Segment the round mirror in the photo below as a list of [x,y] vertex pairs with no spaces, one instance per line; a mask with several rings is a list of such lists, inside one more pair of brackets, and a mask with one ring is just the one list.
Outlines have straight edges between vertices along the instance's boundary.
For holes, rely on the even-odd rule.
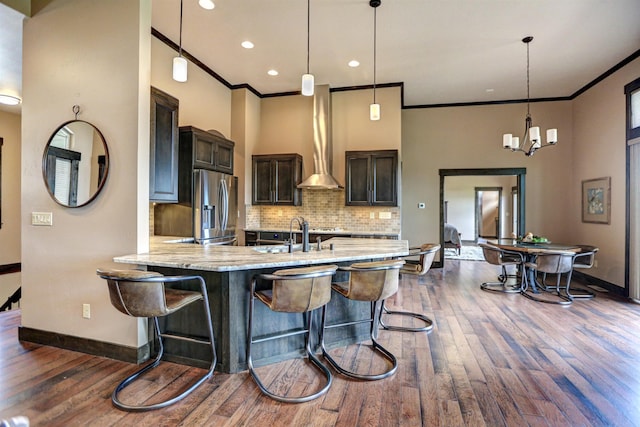
[[100,131],[90,123],[80,120],[73,120],[63,124],[53,133],[48,142],[43,155],[43,175],[45,183],[50,194],[58,204],[68,207],[80,207],[88,204],[98,195],[106,180],[109,163],[108,149],[104,138]]

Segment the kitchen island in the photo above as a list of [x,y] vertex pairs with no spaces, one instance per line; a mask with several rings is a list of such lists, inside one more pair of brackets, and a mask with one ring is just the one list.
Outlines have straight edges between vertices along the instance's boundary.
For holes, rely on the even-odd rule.
[[[408,255],[408,241],[401,240],[343,238],[333,238],[322,243],[320,251],[315,244],[310,252],[280,252],[286,249],[281,246],[242,247],[238,246],[205,246],[187,243],[170,243],[154,240],[148,253],[115,257],[113,261],[134,265],[140,268],[159,272],[166,275],[197,274],[205,278],[211,308],[218,358],[217,370],[230,373],[246,370],[246,337],[250,281],[255,274],[268,273],[281,269],[325,264],[348,265],[354,262],[398,257]],[[190,336],[206,337],[206,331],[200,306],[192,305],[161,320],[161,329]],[[258,346],[253,356],[257,365],[275,362],[301,355],[304,345],[302,337],[297,336]],[[210,360],[209,350],[204,346],[188,342],[170,340],[165,343],[165,354],[167,359],[198,366],[206,367]],[[261,304],[256,304],[256,316],[262,320],[253,334],[260,335],[302,327],[302,316],[294,314],[274,313]],[[362,319],[370,316],[370,304],[339,298],[332,298],[328,310],[328,322]],[[363,324],[339,331],[330,331],[325,339],[329,347],[349,344],[368,338],[368,325]],[[269,287],[268,282],[258,286]],[[335,279],[340,280],[340,272]]]

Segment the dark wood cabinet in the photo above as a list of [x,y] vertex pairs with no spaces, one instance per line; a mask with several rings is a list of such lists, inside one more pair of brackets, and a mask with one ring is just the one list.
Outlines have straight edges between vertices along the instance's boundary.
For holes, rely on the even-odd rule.
[[190,126],[184,126],[179,128],[180,134],[180,166],[192,169],[204,169],[216,171],[232,175],[233,174],[234,142],[225,138],[220,134],[213,131],[206,131]]
[[252,170],[252,204],[257,205],[289,205],[300,206],[302,203],[302,191],[296,187],[301,182],[302,176],[302,156],[298,154],[282,154],[278,155],[256,155],[252,156],[253,169]]
[[150,160],[149,197],[150,201],[159,202],[178,202],[178,117],[179,101],[170,95],[151,86],[150,137]]
[[398,150],[380,150],[378,151],[347,151],[345,163],[346,167],[345,175],[346,181],[345,190],[346,206],[398,206]]

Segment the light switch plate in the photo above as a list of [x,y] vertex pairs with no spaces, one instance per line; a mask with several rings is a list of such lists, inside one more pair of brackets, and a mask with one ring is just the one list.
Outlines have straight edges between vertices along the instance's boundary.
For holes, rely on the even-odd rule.
[[32,217],[31,221],[32,225],[41,226],[52,226],[52,213],[50,212],[32,212]]

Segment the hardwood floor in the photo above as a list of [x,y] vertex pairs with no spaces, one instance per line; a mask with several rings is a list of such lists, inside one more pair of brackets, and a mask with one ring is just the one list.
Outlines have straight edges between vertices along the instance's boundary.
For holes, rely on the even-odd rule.
[[[377,382],[352,381],[336,376],[328,395],[304,404],[281,404],[261,395],[246,371],[236,375],[217,374],[183,401],[171,407],[147,413],[126,413],[113,408],[110,398],[114,386],[136,367],[126,363],[45,346],[17,342],[20,311],[0,313],[0,419],[24,414],[30,418],[32,426],[94,426],[125,425],[148,426],[386,426],[639,426],[640,418],[640,306],[600,292],[594,300],[582,300],[565,307],[534,302],[519,295],[496,294],[479,290],[480,281],[494,280],[498,270],[484,262],[448,261],[446,271],[432,269],[425,278],[403,277],[399,294],[387,303],[392,308],[423,312],[432,317],[436,326],[430,334],[380,331],[380,341],[399,357],[399,369],[393,377]],[[157,400],[178,389],[202,371],[195,368],[165,362],[140,383],[127,389],[122,398],[132,403],[150,396]],[[306,364],[299,359],[259,368],[265,382],[295,394],[317,385]],[[361,369],[379,369],[377,361],[370,358],[367,345],[355,345],[331,352]]]

